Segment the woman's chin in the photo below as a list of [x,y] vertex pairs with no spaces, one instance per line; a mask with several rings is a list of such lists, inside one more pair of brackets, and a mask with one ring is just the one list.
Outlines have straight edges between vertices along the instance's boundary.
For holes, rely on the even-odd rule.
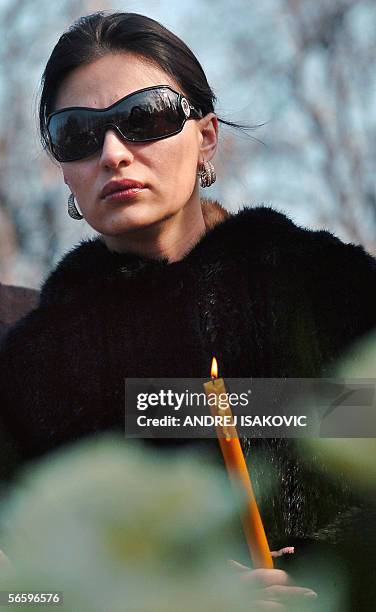
[[138,204],[119,207],[108,211],[106,215],[101,215],[101,218],[91,220],[87,217],[87,222],[97,231],[102,234],[110,236],[118,236],[125,233],[143,229],[159,220],[160,214],[156,216],[156,209],[152,210],[147,206]]

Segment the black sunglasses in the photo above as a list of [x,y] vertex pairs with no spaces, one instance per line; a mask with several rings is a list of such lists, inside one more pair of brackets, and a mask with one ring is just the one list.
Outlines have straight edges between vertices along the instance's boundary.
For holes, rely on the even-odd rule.
[[50,151],[57,161],[62,162],[76,161],[92,155],[102,148],[106,130],[113,128],[124,140],[132,142],[145,142],[167,138],[181,132],[187,120],[202,118],[202,113],[194,108],[183,95],[175,91],[170,86],[160,85],[142,89],[128,95],[106,108],[98,109],[87,107],[70,107],[59,110],[50,114],[47,120],[48,143]]

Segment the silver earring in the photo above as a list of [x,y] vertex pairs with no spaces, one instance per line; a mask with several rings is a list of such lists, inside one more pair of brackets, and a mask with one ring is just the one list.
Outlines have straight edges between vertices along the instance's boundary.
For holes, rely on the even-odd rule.
[[216,175],[215,170],[213,164],[209,161],[205,161],[201,163],[199,168],[198,175],[200,178],[200,184],[202,188],[209,187],[216,181]]
[[84,217],[81,215],[76,207],[73,193],[71,193],[68,199],[68,213],[70,217],[76,220],[80,220]]

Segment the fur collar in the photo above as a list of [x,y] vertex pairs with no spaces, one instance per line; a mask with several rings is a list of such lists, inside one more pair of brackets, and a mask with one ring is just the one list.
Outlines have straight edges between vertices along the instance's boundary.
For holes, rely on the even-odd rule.
[[97,292],[100,279],[109,281],[121,275],[123,279],[138,277],[143,280],[155,282],[160,273],[189,270],[195,269],[199,272],[204,265],[219,261],[223,256],[232,260],[246,258],[252,253],[270,248],[270,243],[273,239],[273,232],[281,233],[281,227],[299,229],[284,214],[265,206],[250,207],[245,206],[236,213],[230,213],[216,200],[202,199],[201,204],[206,230],[199,240],[189,246],[186,255],[179,261],[170,263],[167,258],[151,258],[132,252],[119,253],[109,250],[100,237],[82,241],[79,245],[66,254],[42,286],[40,300],[41,306],[53,303],[63,304],[84,297],[82,289],[84,284],[88,296],[91,288]]
[[207,230],[209,230],[216,226],[217,224],[221,223],[230,217],[232,214],[228,211],[216,200],[212,200],[205,198],[201,198],[201,206],[205,225]]

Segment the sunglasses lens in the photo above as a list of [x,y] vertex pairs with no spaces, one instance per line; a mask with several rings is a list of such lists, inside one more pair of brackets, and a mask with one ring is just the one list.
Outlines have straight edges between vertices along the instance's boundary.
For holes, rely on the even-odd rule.
[[184,125],[185,116],[180,106],[178,93],[165,88],[159,88],[136,93],[120,101],[107,110],[75,109],[65,111],[52,116],[48,123],[48,130],[54,156],[59,161],[71,161],[84,158],[96,152],[102,145],[103,136],[106,129],[113,127],[117,129],[125,139],[135,142],[139,142],[163,138],[178,133]]
[[120,103],[115,113],[111,122],[118,126],[124,137],[133,141],[143,141],[160,138],[171,135],[178,132],[182,128],[184,116],[183,117],[179,103],[179,98],[177,94],[167,89],[156,89],[138,93]]
[[101,122],[100,117],[88,112],[83,109],[82,111],[78,110],[70,111],[55,115],[51,119],[49,123],[48,128],[52,145],[52,152],[59,161],[68,161],[78,159],[89,155],[95,152],[100,146]]

